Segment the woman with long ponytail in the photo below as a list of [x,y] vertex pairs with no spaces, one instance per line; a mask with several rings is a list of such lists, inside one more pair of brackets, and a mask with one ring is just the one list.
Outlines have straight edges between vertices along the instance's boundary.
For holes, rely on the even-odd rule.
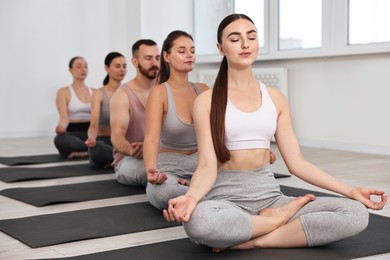
[[[252,64],[256,61],[259,47],[257,30],[252,20],[244,14],[231,14],[221,21],[217,32],[218,48],[223,58],[213,91],[206,91],[197,98],[194,105],[194,121],[198,142],[198,165],[186,194],[170,200],[167,209],[162,212],[166,220],[182,222],[188,237],[195,243],[210,246],[215,253],[225,249],[278,248],[311,247],[324,245],[342,239],[356,235],[367,227],[369,215],[367,209],[381,210],[386,203],[387,197],[383,191],[359,187],[353,187],[342,183],[304,159],[292,126],[287,100],[279,90],[266,86],[261,82],[257,81],[252,72]],[[340,194],[346,198],[326,197],[317,198],[311,194],[295,198],[284,195],[270,168],[270,144],[273,137],[290,172],[308,183]],[[377,195],[377,201],[370,198]]]

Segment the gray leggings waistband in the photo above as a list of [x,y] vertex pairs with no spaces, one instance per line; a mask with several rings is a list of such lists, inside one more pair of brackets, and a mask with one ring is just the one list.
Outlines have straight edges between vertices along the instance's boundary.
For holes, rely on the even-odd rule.
[[212,189],[205,198],[209,200],[223,200],[232,202],[251,214],[257,214],[263,208],[271,205],[282,195],[279,185],[274,177],[269,165],[268,164],[264,166],[253,170],[227,170],[218,172],[216,181]]
[[180,178],[190,179],[195,171],[197,166],[198,155],[199,154],[195,153],[191,155],[187,155],[176,153],[171,153],[166,152],[162,153],[159,153],[158,158],[158,164],[157,166],[160,172],[164,172],[169,175],[173,175]]

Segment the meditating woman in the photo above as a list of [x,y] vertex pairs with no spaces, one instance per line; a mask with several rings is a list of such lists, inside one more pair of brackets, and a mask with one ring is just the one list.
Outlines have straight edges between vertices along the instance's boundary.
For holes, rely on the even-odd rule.
[[113,147],[111,142],[110,113],[110,101],[112,96],[119,87],[127,72],[127,65],[126,58],[121,54],[117,52],[110,52],[105,59],[105,68],[107,75],[103,82],[103,86],[92,94],[91,111],[91,119],[88,131],[88,138],[85,143],[89,149],[89,161],[91,166],[102,168],[110,168],[113,161]]
[[[166,220],[184,222],[184,228],[189,238],[196,243],[207,245],[217,252],[223,249],[277,248],[310,247],[323,245],[358,234],[366,228],[369,218],[366,207],[376,210],[382,209],[388,199],[383,191],[359,187],[352,187],[337,180],[304,159],[292,126],[287,100],[279,90],[268,87],[257,81],[252,72],[252,65],[257,58],[259,47],[257,29],[249,17],[242,14],[232,14],[223,19],[218,28],[217,35],[217,47],[223,58],[213,89],[204,92],[195,101],[193,114],[198,143],[199,162],[186,194],[170,200],[168,208],[163,213]],[[308,183],[340,194],[345,197],[319,197],[309,194],[296,198],[285,196],[282,192],[270,169],[269,163],[270,143],[273,137],[290,172]],[[371,199],[371,196],[377,196],[378,200]]]
[[56,102],[57,109],[59,113],[59,121],[55,129],[56,135],[54,143],[61,156],[66,158],[81,157],[88,156],[88,148],[85,143],[90,122],[91,104],[91,97],[94,89],[90,88],[85,85],[85,80],[88,74],[88,66],[86,60],[82,57],[77,56],[71,59],[69,63],[69,70],[73,78],[73,81],[71,85],[61,88],[57,91]]
[[195,62],[195,48],[192,36],[183,31],[173,31],[168,35],[163,44],[161,52],[160,69],[157,80],[159,84],[153,87],[147,101],[146,110],[146,130],[144,140],[143,154],[148,181],[146,191],[150,203],[158,209],[165,209],[169,199],[186,193],[188,185],[197,164],[197,146],[192,114],[194,100],[201,93],[209,88],[204,84],[190,82],[187,75],[193,70]]

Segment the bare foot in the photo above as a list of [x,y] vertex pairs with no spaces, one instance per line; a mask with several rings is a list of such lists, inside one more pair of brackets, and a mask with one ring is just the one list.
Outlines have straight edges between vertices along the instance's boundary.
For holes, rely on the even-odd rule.
[[86,151],[84,152],[73,152],[69,154],[67,158],[69,159],[79,157],[86,157],[88,156],[88,152]]
[[280,225],[283,225],[287,223],[297,212],[299,210],[305,205],[316,198],[314,195],[310,194],[306,194],[306,195],[299,197],[296,198],[287,204],[281,207],[275,208],[266,208],[262,209],[259,213],[260,216],[271,217],[275,218]]
[[220,248],[212,248],[212,252],[214,253],[218,253],[226,249]]
[[103,168],[104,169],[114,168],[113,167],[111,163],[110,164],[104,165]]

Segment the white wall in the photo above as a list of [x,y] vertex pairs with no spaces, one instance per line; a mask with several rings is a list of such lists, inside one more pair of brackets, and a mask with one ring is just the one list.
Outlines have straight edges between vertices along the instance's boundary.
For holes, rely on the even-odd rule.
[[[90,72],[87,83],[92,86],[99,86],[104,77],[103,62],[104,57],[109,51],[118,50],[130,58],[131,43],[140,38],[153,38],[160,46],[170,30],[181,29],[193,34],[192,0],[111,0],[0,0],[0,29],[2,37],[0,44],[0,68],[2,80],[0,90],[0,138],[10,137],[51,135],[57,120],[54,99],[56,88],[70,83],[71,78],[67,70],[67,63],[71,56],[84,55],[89,62]],[[390,110],[390,84],[388,79],[390,64],[390,53],[341,57],[302,59],[297,60],[259,61],[254,67],[287,67],[289,74],[289,98],[295,131],[302,145],[375,153],[390,154],[390,121],[387,114]],[[218,64],[198,64],[191,76],[195,80],[197,70],[207,68],[217,68]],[[127,79],[135,75],[130,64]]]
[[388,68],[390,68],[390,54],[365,55],[316,59],[295,60],[276,62],[272,64],[289,68],[289,99],[293,120],[297,135],[302,145],[366,152],[390,154],[390,121],[388,117],[390,106],[388,99],[390,95],[390,84],[388,78]]
[[[89,73],[86,83],[90,86],[99,87],[105,75],[104,66],[104,58],[109,52],[115,50],[127,55],[126,28],[126,10],[118,8],[108,0],[0,0],[0,30],[1,34],[0,49],[0,66],[1,76],[0,99],[0,138],[53,135],[58,116],[55,105],[55,96],[57,88],[70,84],[72,79],[68,71],[68,61],[74,56],[84,56],[89,63]],[[115,4],[123,6],[124,1],[116,0]]]

